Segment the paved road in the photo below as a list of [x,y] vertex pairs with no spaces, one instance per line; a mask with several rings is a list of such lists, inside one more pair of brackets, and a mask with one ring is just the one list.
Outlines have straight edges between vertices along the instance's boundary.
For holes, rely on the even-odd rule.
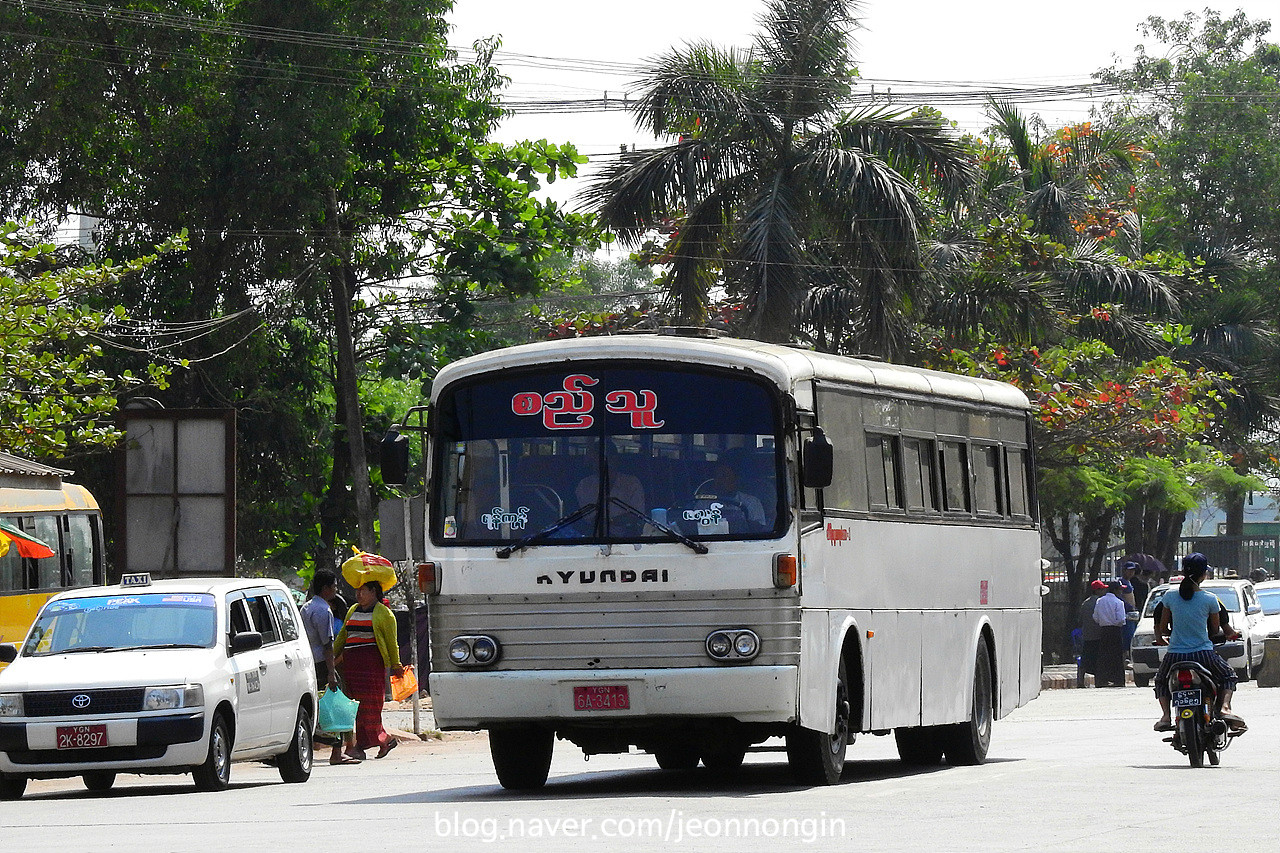
[[188,777],[123,777],[111,793],[91,795],[75,780],[33,782],[23,801],[0,804],[0,848],[7,853],[31,850],[227,850],[250,851],[366,849],[573,851],[793,850],[1126,851],[1199,848],[1212,833],[1229,849],[1274,849],[1273,801],[1280,786],[1280,691],[1245,685],[1236,703],[1252,730],[1224,754],[1221,767],[1194,770],[1150,729],[1157,708],[1148,689],[1053,690],[997,724],[990,759],[983,767],[910,770],[898,763],[891,738],[861,737],[851,751],[841,786],[803,789],[790,783],[781,752],[754,752],[735,781],[716,780],[704,771],[664,773],[645,755],[582,757],[570,744],[558,744],[549,785],[537,794],[511,794],[496,786],[483,736],[454,735],[444,742],[407,743],[383,760],[345,768],[320,764],[306,785],[282,785],[272,767],[235,765],[231,790],[213,795],[193,792]]

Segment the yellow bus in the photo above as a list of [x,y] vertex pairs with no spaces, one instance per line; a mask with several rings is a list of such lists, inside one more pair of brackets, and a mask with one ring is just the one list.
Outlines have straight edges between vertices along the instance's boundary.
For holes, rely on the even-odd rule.
[[0,521],[42,541],[54,551],[53,557],[35,559],[21,556],[16,546],[10,547],[0,559],[0,643],[16,643],[22,641],[40,608],[50,596],[65,589],[105,583],[105,573],[102,522],[99,506],[90,492],[82,486],[63,482],[62,477],[72,473],[0,453]]

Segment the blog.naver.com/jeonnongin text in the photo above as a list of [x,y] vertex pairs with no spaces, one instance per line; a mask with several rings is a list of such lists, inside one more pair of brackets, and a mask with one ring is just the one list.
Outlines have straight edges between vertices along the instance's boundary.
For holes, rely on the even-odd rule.
[[687,815],[681,810],[672,809],[667,816],[589,818],[532,816],[528,817],[465,817],[457,812],[436,812],[432,827],[437,838],[467,839],[494,842],[538,838],[583,839],[660,839],[666,843],[677,844],[687,840],[716,839],[789,839],[810,842],[845,837],[847,833],[845,820],[822,812],[816,817],[710,817]]

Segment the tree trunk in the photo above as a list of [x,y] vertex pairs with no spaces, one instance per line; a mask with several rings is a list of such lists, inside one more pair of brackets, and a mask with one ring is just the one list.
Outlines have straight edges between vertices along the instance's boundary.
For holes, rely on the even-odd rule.
[[337,399],[341,401],[339,408],[345,430],[353,492],[356,504],[359,540],[357,544],[364,551],[375,547],[370,483],[358,393],[358,379],[350,307],[354,292],[354,277],[348,262],[335,260],[330,271],[330,279],[333,303],[337,370]]

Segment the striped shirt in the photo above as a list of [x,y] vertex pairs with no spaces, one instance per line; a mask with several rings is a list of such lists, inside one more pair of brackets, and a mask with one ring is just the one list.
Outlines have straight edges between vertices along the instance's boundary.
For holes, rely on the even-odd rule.
[[373,610],[366,612],[355,609],[349,615],[346,622],[346,647],[356,648],[375,645],[376,641],[373,626]]

